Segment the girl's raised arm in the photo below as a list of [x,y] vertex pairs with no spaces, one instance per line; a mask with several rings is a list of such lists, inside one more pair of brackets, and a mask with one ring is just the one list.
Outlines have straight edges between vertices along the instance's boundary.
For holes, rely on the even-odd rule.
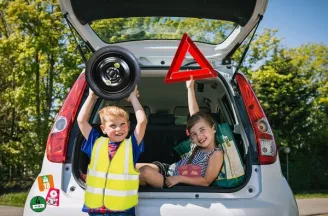
[[188,105],[190,116],[191,116],[197,112],[199,111],[199,107],[197,103],[196,96],[195,97],[194,83],[193,76],[191,76],[189,81],[186,81],[186,85],[188,93]]

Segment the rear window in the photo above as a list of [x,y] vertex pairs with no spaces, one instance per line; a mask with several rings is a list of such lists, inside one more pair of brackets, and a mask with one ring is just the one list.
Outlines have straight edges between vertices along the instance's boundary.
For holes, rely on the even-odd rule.
[[98,20],[91,23],[91,27],[101,39],[107,43],[114,43],[130,41],[145,40],[156,40],[165,39],[180,40],[185,32],[194,40],[192,41],[210,44],[218,44],[224,41],[230,34],[234,30],[235,26],[233,22],[210,19],[189,18],[181,17],[130,17],[126,18],[115,18]]

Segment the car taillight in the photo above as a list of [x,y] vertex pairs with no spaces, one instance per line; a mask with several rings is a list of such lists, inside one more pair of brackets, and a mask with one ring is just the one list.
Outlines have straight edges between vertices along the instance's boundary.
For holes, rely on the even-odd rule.
[[253,90],[250,85],[242,74],[236,74],[236,78],[243,100],[245,104],[250,121],[256,138],[258,150],[259,162],[261,164],[271,164],[276,161],[277,153],[277,149],[274,137],[271,128],[263,110]]
[[74,84],[65,100],[63,105],[60,110],[56,118],[50,133],[48,137],[46,149],[47,157],[49,161],[57,163],[64,163],[66,159],[66,154],[69,135],[72,126],[76,115],[77,110],[84,92],[86,85],[85,75],[86,74],[82,73]]

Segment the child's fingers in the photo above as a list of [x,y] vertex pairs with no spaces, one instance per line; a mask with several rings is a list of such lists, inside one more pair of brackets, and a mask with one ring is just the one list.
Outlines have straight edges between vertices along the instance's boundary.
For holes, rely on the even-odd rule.
[[167,183],[165,184],[169,187],[170,186],[170,182],[168,178],[167,178],[165,183]]

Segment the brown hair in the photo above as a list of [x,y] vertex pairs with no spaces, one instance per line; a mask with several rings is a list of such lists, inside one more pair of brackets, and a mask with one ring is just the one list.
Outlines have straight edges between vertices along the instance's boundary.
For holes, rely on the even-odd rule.
[[[216,124],[215,120],[213,119],[209,113],[198,111],[189,118],[187,122],[187,129],[190,135],[190,131],[193,126],[200,120],[202,119],[211,127]],[[193,150],[191,155],[189,157],[187,164],[191,164],[191,163],[195,156],[198,151],[202,147],[196,146]],[[215,140],[214,138],[215,142],[216,142],[216,137]]]
[[115,117],[123,117],[127,119],[128,122],[129,120],[129,114],[122,108],[115,106],[107,106],[103,108],[98,112],[98,113],[100,117],[102,125],[103,124],[110,119],[108,118]]
[[209,113],[204,112],[200,111],[198,111],[189,118],[187,122],[187,129],[190,134],[190,130],[199,120],[203,119],[211,128],[214,125],[216,125],[216,123]]

